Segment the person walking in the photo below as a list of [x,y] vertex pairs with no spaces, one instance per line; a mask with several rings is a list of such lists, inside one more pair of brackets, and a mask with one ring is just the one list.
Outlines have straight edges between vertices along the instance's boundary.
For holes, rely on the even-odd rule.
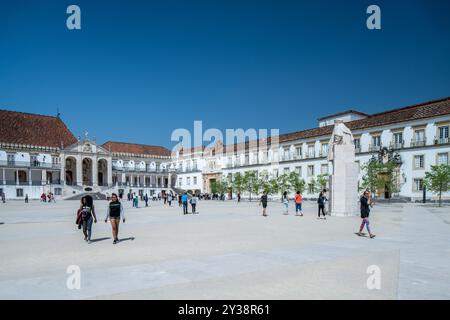
[[2,191],[1,196],[2,203],[6,203],[6,199],[4,191],[3,193]]
[[267,192],[265,191],[262,196],[261,196],[259,205],[261,206],[262,204],[263,212],[262,210],[262,215],[266,217],[267,216],[266,211],[268,200]]
[[188,196],[186,192],[185,192],[181,198],[182,202],[183,210],[183,214],[188,214]]
[[28,203],[29,201],[28,194],[26,194],[25,199],[25,203]]
[[373,202],[371,199],[370,194],[367,190],[365,191],[364,191],[363,195],[360,199],[360,210],[362,221],[359,231],[356,235],[363,236],[362,232],[365,226],[369,234],[370,239],[375,237],[375,235],[371,233],[369,220],[370,208],[373,207]]
[[198,202],[198,197],[194,194],[191,199],[190,201],[192,209],[192,214],[196,214],[197,213],[196,210],[196,206]]
[[171,205],[173,198],[172,194],[170,192],[167,196],[167,199],[169,207],[173,206]]
[[[302,194],[301,196],[300,191],[297,191],[295,195],[295,206],[296,216],[303,216],[302,209]],[[297,213],[300,212],[300,214]]]
[[319,195],[318,198],[317,202],[318,204],[318,219],[322,219],[320,218],[322,212],[323,218],[325,221],[326,219],[326,215],[324,209],[325,211],[325,203],[327,199],[326,200],[325,194],[325,190],[322,190]]
[[145,205],[147,208],[148,206],[148,201],[149,199],[147,193],[146,193],[144,197]]
[[88,242],[89,243],[91,243],[92,230],[92,226],[93,222],[97,224],[97,219],[96,217],[95,210],[93,202],[93,198],[88,195],[81,198],[81,202],[80,209],[82,228],[84,236],[84,240]]
[[105,223],[107,223],[108,218],[109,219],[112,227],[113,243],[113,244],[117,244],[119,242],[119,238],[118,237],[120,220],[122,219],[123,223],[125,223],[125,216],[123,207],[117,196],[117,194],[113,193],[111,197],[111,201],[108,206],[106,215],[105,219]]
[[178,194],[178,201],[179,207],[182,207],[182,195],[180,194]]
[[282,198],[282,201],[285,207],[285,210],[284,215],[288,215],[289,214],[288,210],[289,206],[289,200],[287,191],[284,191]]
[[238,192],[237,197],[238,204],[241,200],[241,196],[240,192]]

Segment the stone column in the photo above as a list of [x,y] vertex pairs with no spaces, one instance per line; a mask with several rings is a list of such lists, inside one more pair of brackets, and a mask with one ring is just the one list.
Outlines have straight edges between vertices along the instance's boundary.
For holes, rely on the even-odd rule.
[[42,170],[41,173],[41,180],[43,185],[46,185],[47,183],[47,179],[46,179],[47,177],[46,172],[47,172],[46,170]]
[[28,172],[29,183],[30,187],[32,184],[32,177],[31,170],[30,168]]
[[18,171],[16,168],[16,185],[19,185],[19,178]]
[[76,183],[78,186],[82,186],[83,185],[82,172],[82,157],[80,156],[78,156],[76,166],[77,166],[76,171]]
[[98,187],[98,163],[96,157],[95,157],[91,159],[92,161],[92,179],[93,187]]
[[121,173],[121,180],[122,184],[126,183],[126,174],[125,173]]
[[63,186],[65,185],[65,158],[62,154],[60,158],[61,163],[60,168],[60,181]]
[[107,182],[108,186],[112,186],[112,159],[108,159],[107,162]]
[[2,172],[2,177],[3,185],[6,185],[6,179],[5,170],[3,167]]

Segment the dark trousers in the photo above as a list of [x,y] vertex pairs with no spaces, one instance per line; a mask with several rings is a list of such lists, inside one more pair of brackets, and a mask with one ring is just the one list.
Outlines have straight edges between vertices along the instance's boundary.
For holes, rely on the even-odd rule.
[[196,204],[191,204],[192,208],[192,213],[196,213]]
[[187,202],[183,202],[183,212],[184,214],[188,214],[188,203]]
[[319,219],[320,217],[321,211],[322,213],[325,218],[325,214],[324,207],[325,209],[324,205],[319,205],[318,208],[318,215]]

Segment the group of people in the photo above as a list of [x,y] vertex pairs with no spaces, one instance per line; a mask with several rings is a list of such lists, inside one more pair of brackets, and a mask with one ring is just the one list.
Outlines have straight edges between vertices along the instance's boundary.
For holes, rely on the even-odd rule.
[[[79,229],[82,229],[84,235],[84,239],[87,243],[91,243],[92,231],[92,227],[93,223],[97,223],[97,218],[93,201],[93,198],[88,195],[82,197],[80,202],[80,206],[77,212],[76,223]],[[118,236],[120,220],[122,220],[125,224],[125,216],[123,207],[121,203],[117,194],[113,193],[111,197],[111,201],[108,206],[105,217],[105,224],[109,220],[112,228],[113,244],[120,242]]]
[[[50,203],[52,202],[56,203],[56,201],[53,193],[51,192],[46,193],[48,194],[43,193],[41,194],[40,199],[41,202],[46,202]],[[25,202],[28,202],[28,195],[26,195],[25,200]]]
[[[365,226],[370,238],[374,238],[375,236],[371,231],[370,227],[369,218],[370,210],[374,204],[371,194],[369,190],[365,190],[363,194],[360,199],[360,213],[362,221],[357,235],[364,236],[363,230]],[[323,189],[319,194],[317,199],[318,209],[318,219],[322,219],[326,220],[326,205],[328,201],[326,194],[326,189]],[[294,197],[295,205],[295,209],[296,215],[303,216],[302,209],[302,197],[301,192],[297,191]],[[267,192],[264,192],[260,199],[259,205],[262,206],[262,215],[266,217],[268,216],[266,212],[267,208],[268,200],[268,196]],[[289,215],[289,200],[288,193],[284,191],[282,198],[282,202],[285,207],[284,215]],[[238,203],[240,199],[238,195]]]

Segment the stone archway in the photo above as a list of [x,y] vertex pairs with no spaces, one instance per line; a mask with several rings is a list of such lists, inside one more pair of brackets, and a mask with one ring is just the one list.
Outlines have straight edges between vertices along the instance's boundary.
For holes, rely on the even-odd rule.
[[77,160],[73,157],[67,157],[65,161],[65,172],[65,180],[67,185],[76,185],[77,183]]
[[93,182],[92,176],[93,178],[92,171],[93,171],[92,166],[92,160],[89,158],[84,158],[82,161],[82,179],[83,185],[88,186],[92,186]]
[[108,163],[106,159],[99,159],[97,165],[97,177],[98,185],[101,186],[106,186],[108,183]]

